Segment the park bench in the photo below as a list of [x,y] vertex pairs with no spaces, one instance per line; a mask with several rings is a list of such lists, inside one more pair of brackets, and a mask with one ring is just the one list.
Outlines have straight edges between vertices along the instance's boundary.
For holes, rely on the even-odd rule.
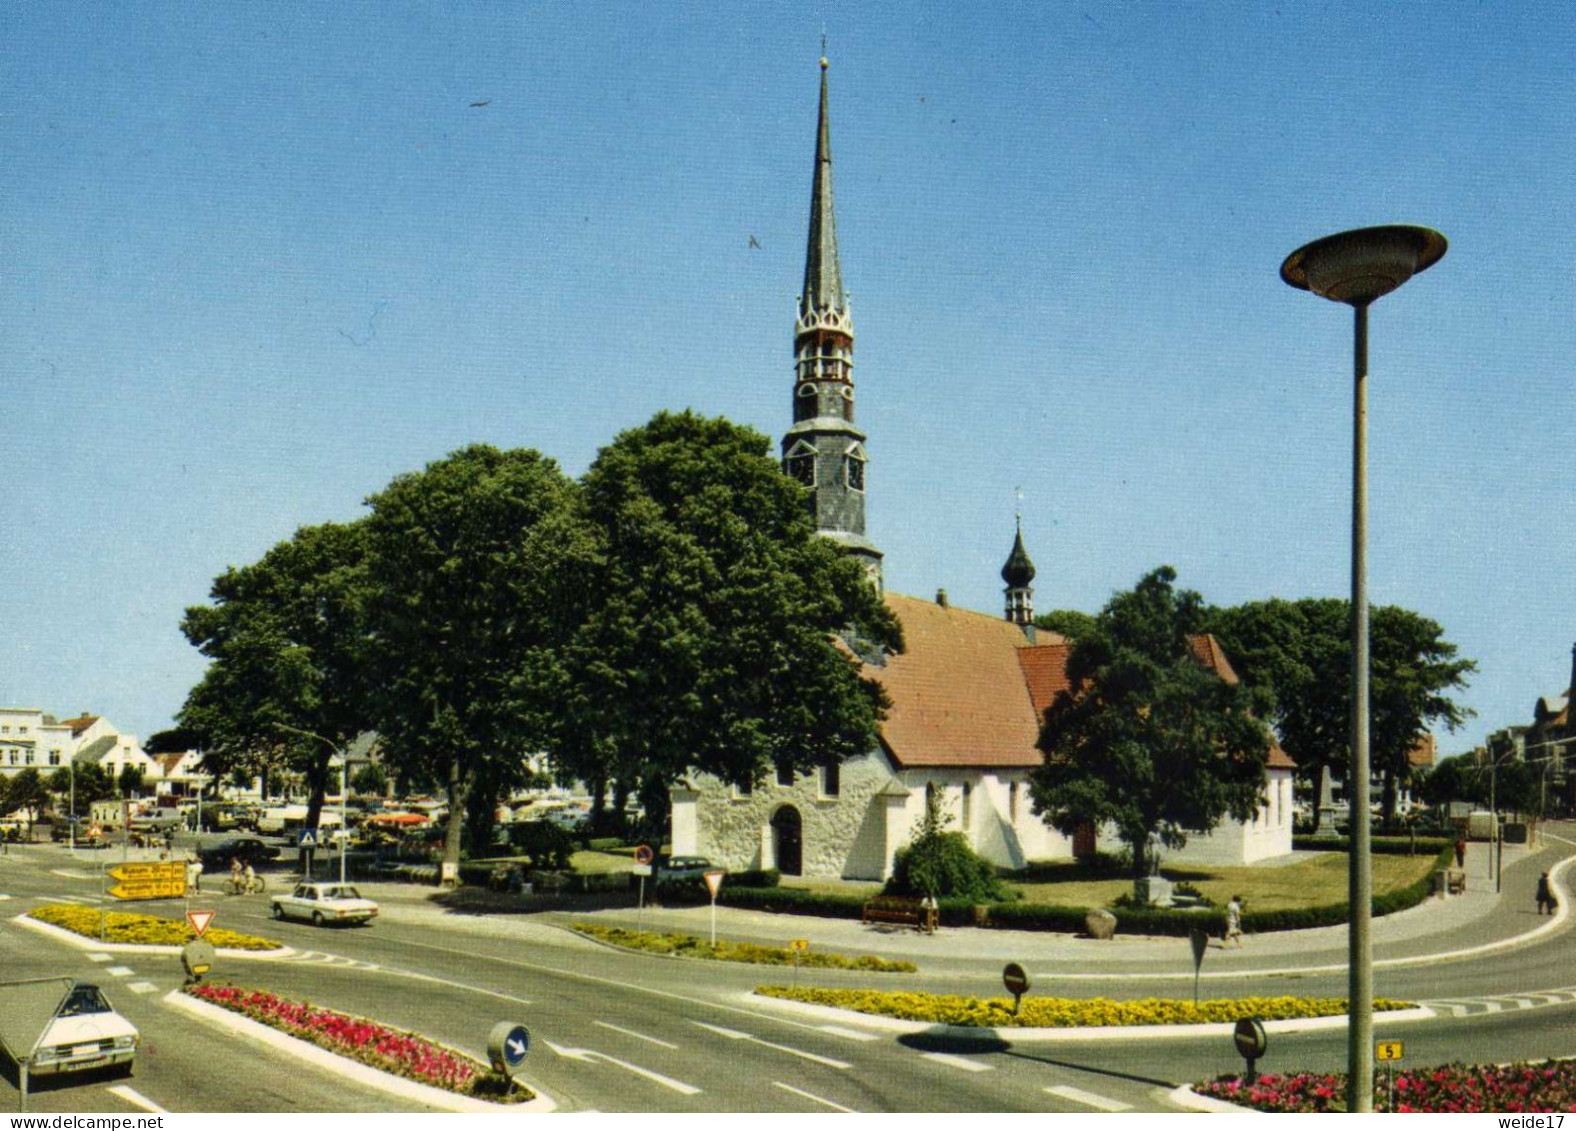
[[863,905],[861,920],[865,926],[873,922],[890,922],[911,924],[918,930],[934,933],[937,923],[937,913],[935,907],[927,907],[922,900],[916,897],[898,896],[875,896]]

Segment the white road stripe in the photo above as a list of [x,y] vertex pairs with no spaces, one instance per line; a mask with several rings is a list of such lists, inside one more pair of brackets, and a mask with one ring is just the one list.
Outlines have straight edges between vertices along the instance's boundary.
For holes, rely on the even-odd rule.
[[105,969],[107,973],[114,977],[128,977],[134,973],[133,968],[122,966],[112,966]]
[[51,869],[49,874],[67,878],[86,880],[91,880],[97,878],[95,875],[78,869]]
[[587,1062],[598,1060],[617,1066],[685,1095],[694,1095],[702,1092],[699,1088],[633,1064],[621,1060],[595,1050],[579,1048],[562,1048],[545,1039],[542,1043],[559,1055]]
[[143,981],[128,983],[128,989],[135,993],[142,994],[156,991],[158,987],[155,984]]
[[108,953],[98,952],[93,952],[86,955],[89,960],[98,963],[110,962],[112,956]]
[[812,1101],[823,1105],[836,1111],[846,1113],[855,1113],[855,1109],[848,1108],[785,1083],[778,1081],[773,1081],[774,1086]]
[[1045,1092],[1073,1102],[1105,1111],[1112,1112],[1130,1110],[1131,1105],[1068,1085],[1060,1085],[1043,1088]]
[[669,1042],[602,1021],[594,1021],[595,1025],[672,1050],[677,1050],[679,1046]]
[[766,1041],[751,1034],[691,1020],[693,1024],[733,1040],[746,1040],[764,1047],[770,1048],[838,1069],[847,1069],[851,1067],[849,1063],[788,1046]]
[[960,1056],[952,1054],[930,1052],[921,1054],[922,1058],[964,1070],[974,1072],[993,1071],[992,1066]]
[[10,894],[0,893],[0,901],[7,901],[13,898]]
[[132,1104],[152,1113],[167,1113],[167,1109],[163,1108],[127,1085],[117,1085],[105,1089],[110,1093]]
[[862,1042],[874,1041],[881,1039],[878,1035],[866,1032],[853,1030],[834,1025],[823,1025],[818,1028],[824,1032],[845,1038]]
[[1524,997],[1515,997],[1508,999],[1520,1009],[1529,1009],[1533,1008],[1535,1004],[1530,998]]

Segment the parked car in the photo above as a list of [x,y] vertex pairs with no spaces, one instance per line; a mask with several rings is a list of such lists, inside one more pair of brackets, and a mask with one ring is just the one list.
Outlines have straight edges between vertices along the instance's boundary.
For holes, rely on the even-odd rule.
[[378,905],[373,901],[361,897],[356,888],[348,884],[326,883],[301,883],[289,895],[275,895],[270,901],[273,917],[277,919],[293,918],[309,920],[317,927],[329,923],[366,923],[378,915]]
[[280,850],[256,837],[236,835],[199,850],[198,856],[206,872],[220,872],[228,869],[232,859],[238,859],[244,865],[251,864],[254,868],[279,856]]
[[707,858],[694,856],[657,857],[654,869],[654,879],[658,884],[676,886],[693,884],[698,886],[704,884],[705,872],[721,870]]
[[119,1066],[127,1076],[132,1073],[140,1038],[137,1029],[115,1011],[96,985],[78,982],[70,989],[40,1038],[35,1055],[29,1065],[30,1075],[41,1075]]

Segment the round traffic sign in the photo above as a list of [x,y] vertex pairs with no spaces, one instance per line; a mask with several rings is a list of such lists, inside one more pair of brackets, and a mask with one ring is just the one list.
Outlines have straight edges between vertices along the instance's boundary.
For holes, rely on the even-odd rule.
[[646,865],[651,864],[654,859],[654,850],[648,845],[641,845],[635,849],[634,856],[635,863]]
[[1026,993],[1031,986],[1027,975],[1022,966],[1016,963],[1010,963],[1003,969],[1003,983],[1008,992],[1018,995]]
[[488,1045],[489,1059],[493,1067],[500,1072],[518,1069],[525,1059],[530,1045],[529,1033],[525,1026],[514,1022],[502,1021],[495,1025],[489,1035]]
[[1263,1056],[1267,1045],[1267,1038],[1263,1025],[1259,1020],[1251,1018],[1242,1018],[1237,1022],[1233,1036],[1235,1045],[1240,1055],[1249,1060],[1255,1060]]

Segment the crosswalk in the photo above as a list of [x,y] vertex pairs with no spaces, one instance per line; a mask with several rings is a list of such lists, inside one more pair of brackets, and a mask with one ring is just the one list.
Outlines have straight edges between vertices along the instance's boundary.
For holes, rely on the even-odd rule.
[[1543,991],[1481,997],[1467,997],[1425,1000],[1419,1003],[1442,1016],[1463,1017],[1544,1008],[1576,1003],[1576,986]]

